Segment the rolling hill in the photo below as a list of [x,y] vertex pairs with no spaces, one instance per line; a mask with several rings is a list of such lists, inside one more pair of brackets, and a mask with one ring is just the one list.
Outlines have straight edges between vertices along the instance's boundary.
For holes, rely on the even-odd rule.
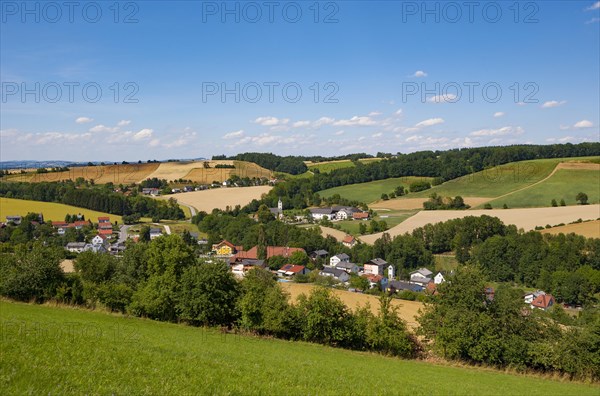
[[111,222],[118,221],[120,225],[122,221],[121,216],[100,212],[73,206],[55,203],[6,198],[0,197],[0,221],[5,221],[6,215],[19,215],[24,216],[31,212],[36,213],[43,213],[45,221],[53,220],[56,221],[64,221],[66,215],[79,214],[83,214],[85,218],[96,222],[98,216],[110,216]]
[[[70,308],[22,304],[1,300],[0,304],[2,328],[0,370],[0,384],[4,394],[286,394],[404,394],[419,395],[442,394],[466,394],[597,395],[600,389],[597,385],[552,380],[485,369],[456,367],[386,357],[375,354],[349,351],[300,342],[266,339],[222,333],[217,330],[191,327]],[[343,372],[343,381],[337,380]]]

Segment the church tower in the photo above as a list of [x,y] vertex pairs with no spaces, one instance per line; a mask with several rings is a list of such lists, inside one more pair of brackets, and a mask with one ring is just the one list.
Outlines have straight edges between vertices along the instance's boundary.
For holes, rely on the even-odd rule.
[[279,198],[278,203],[278,212],[280,212],[280,214],[283,210],[283,205],[281,199],[282,198]]

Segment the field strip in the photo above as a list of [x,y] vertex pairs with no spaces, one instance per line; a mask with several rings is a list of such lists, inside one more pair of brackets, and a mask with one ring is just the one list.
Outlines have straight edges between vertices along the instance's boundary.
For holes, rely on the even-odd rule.
[[[537,208],[477,210],[459,211],[446,210],[428,211],[421,211],[406,220],[397,226],[390,229],[386,232],[392,237],[406,233],[410,233],[415,229],[423,226],[427,224],[433,224],[453,219],[469,216],[479,216],[486,215],[498,218],[506,224],[513,224],[527,231],[532,230],[537,226],[553,225],[563,223],[567,224],[575,221],[581,218],[583,220],[595,220],[600,218],[600,205],[595,205]],[[378,234],[367,235],[359,237],[365,243],[372,244],[381,237],[383,233],[376,233]]]
[[555,235],[561,233],[566,234],[573,233],[584,236],[588,238],[600,238],[600,220],[595,220],[597,221],[592,221],[573,224],[569,224],[562,226],[542,230],[541,233],[546,233]]
[[248,204],[254,199],[260,199],[262,195],[268,193],[272,188],[272,186],[254,186],[252,187],[240,187],[220,188],[205,190],[182,193],[158,197],[157,199],[161,199],[166,200],[170,198],[175,198],[181,204],[194,207],[197,211],[204,211],[209,213],[215,208],[225,210],[228,206],[232,209],[237,205],[244,206]]
[[329,236],[329,235],[336,239],[339,243],[340,242],[345,238],[347,234],[343,231],[328,227],[322,226],[320,226],[321,229],[324,237]]
[[[372,312],[377,315],[379,308],[379,298],[376,296],[365,294],[346,291],[345,290],[331,289],[342,301],[348,308],[355,310],[360,307],[364,307],[368,303]],[[398,311],[401,318],[406,321],[410,328],[416,328],[417,324],[415,318],[418,314],[419,309],[424,307],[423,303],[415,301],[392,299],[392,305],[398,307]],[[290,294],[292,301],[296,300],[300,294],[308,295],[313,288],[318,287],[312,284],[304,284],[288,282],[281,282],[281,287]]]

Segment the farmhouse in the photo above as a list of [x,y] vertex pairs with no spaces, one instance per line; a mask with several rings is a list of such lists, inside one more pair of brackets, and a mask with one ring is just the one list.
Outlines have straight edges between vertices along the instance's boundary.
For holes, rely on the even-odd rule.
[[388,263],[384,260],[380,258],[376,258],[369,261],[369,262],[364,265],[364,273],[366,274],[379,275],[383,276],[385,272],[385,269],[388,265]]
[[233,255],[238,251],[243,249],[242,247],[236,246],[230,242],[226,240],[224,240],[216,244],[212,245],[212,252],[217,255],[222,256],[229,256]]
[[323,269],[319,274],[322,276],[332,277],[337,280],[341,282],[346,282],[350,279],[350,275],[346,272],[340,269],[335,268],[326,266]]
[[287,264],[277,271],[278,275],[281,276],[294,276],[300,274],[304,275],[309,273],[311,271],[304,266],[300,265]]
[[107,238],[106,236],[99,234],[100,235],[96,235],[91,241],[93,245],[95,245],[104,244]]
[[8,215],[10,216],[6,216],[7,223],[13,222],[15,225],[19,225],[22,221],[22,217],[21,216],[11,215],[13,216]]
[[376,287],[379,283],[384,291],[387,289],[388,281],[389,283],[388,278],[386,278],[380,275],[366,274],[360,275],[365,278],[369,281],[370,287],[371,288]]
[[350,235],[346,235],[346,237],[342,240],[342,244],[347,247],[351,248],[357,244],[357,240],[352,236]]
[[[287,258],[291,257],[292,254],[296,252],[305,252],[305,250],[301,248],[288,247],[276,246],[266,246],[266,260],[274,256],[281,256]],[[230,261],[232,263],[239,261],[243,259],[258,259],[258,247],[254,245],[254,247],[246,251],[241,248],[243,247],[237,247],[239,248],[233,256],[231,256]]]
[[334,219],[336,215],[334,211],[330,208],[314,208],[309,210],[310,214],[314,221],[315,220],[321,220],[323,219],[332,220]]
[[442,283],[445,282],[445,279],[442,273],[440,272],[438,272],[433,279],[434,283],[435,284],[437,285]]
[[554,305],[555,301],[554,297],[550,294],[541,294],[534,299],[530,305],[532,309],[534,308],[541,309],[545,311],[549,309]]
[[157,188],[143,188],[142,190],[142,194],[146,195],[157,196],[159,195],[159,189]]
[[370,212],[354,212],[352,216],[353,220],[367,220],[370,218],[369,213]]
[[83,252],[86,245],[86,243],[84,242],[70,242],[64,247],[70,252],[75,253],[79,253]]
[[416,283],[426,286],[431,280],[432,272],[426,268],[421,268],[417,270],[410,273],[410,281]]
[[160,228],[151,228],[150,231],[150,239],[152,240],[161,236],[162,234],[162,232]]
[[339,254],[338,254],[330,258],[330,265],[331,267],[335,267],[341,262],[349,262],[350,258],[347,254],[343,253]]
[[402,281],[394,281],[396,280],[388,282],[388,287],[391,293],[401,291],[405,290],[415,292],[420,292],[424,290],[424,287],[420,285],[408,282]]
[[252,259],[242,259],[233,263],[231,269],[233,274],[241,278],[245,276],[247,272],[254,268],[265,268],[266,266],[264,260]]
[[320,249],[322,250],[317,250],[311,253],[310,256],[310,257],[312,260],[323,259],[327,257],[329,253],[325,250]]
[[354,218],[354,214],[360,212],[359,208],[344,206],[334,206],[327,208],[317,208],[309,209],[312,219],[318,221],[323,219],[332,220],[346,220]]
[[104,223],[110,223],[110,218],[107,216],[103,216],[105,217],[98,217],[98,222],[99,224]]

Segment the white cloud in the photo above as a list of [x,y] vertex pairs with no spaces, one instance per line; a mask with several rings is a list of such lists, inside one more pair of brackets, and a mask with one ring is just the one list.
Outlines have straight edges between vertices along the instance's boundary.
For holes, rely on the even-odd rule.
[[425,120],[418,123],[414,126],[417,128],[427,127],[435,125],[444,123],[445,121],[441,118],[432,118]]
[[335,131],[334,135],[339,136],[344,134],[344,130],[340,130],[336,132]]
[[495,113],[494,113],[493,117],[497,118],[502,117],[506,114],[503,112],[497,112]]
[[124,126],[128,126],[131,122],[131,120],[122,120],[117,123],[117,126],[121,127]]
[[525,133],[522,127],[518,126],[516,127],[508,126],[503,128],[493,129],[483,129],[475,131],[470,133],[470,135],[475,137],[494,136],[519,135]]
[[83,124],[88,123],[93,121],[93,119],[88,117],[79,117],[74,121],[78,124]]
[[107,127],[101,124],[99,125],[97,125],[89,129],[89,132],[97,133],[100,132],[105,132],[112,133],[117,132],[119,128],[117,127]]
[[222,138],[227,140],[230,139],[240,138],[240,137],[244,136],[244,130],[237,130],[239,131],[232,132],[225,134]]
[[600,1],[598,1],[596,2],[587,8],[586,7],[586,11],[590,11],[600,9]]
[[318,128],[324,125],[328,125],[332,124],[335,120],[334,118],[328,117],[321,117],[313,123],[313,127]]
[[143,129],[133,135],[132,139],[135,141],[151,138],[153,134],[153,130],[151,129],[146,129]]
[[158,139],[154,139],[150,141],[148,145],[151,147],[158,147],[160,144],[160,140]]
[[600,18],[596,17],[593,17],[593,18],[585,22],[585,24],[590,24],[600,22]]
[[566,101],[557,101],[553,100],[551,101],[547,101],[544,103],[543,103],[541,107],[544,108],[551,108],[558,107],[566,103]]
[[421,70],[416,71],[413,75],[413,77],[421,78],[422,77],[426,77],[427,75],[427,73]]
[[294,122],[292,125],[293,128],[307,127],[310,126],[311,122],[309,121],[296,121],[298,122]]
[[382,113],[378,111],[373,111],[369,113],[368,116],[372,116],[373,117],[381,115]]
[[376,121],[367,116],[353,116],[352,118],[344,120],[344,119],[333,122],[334,127],[335,126],[369,126],[376,125]]
[[573,125],[573,128],[577,129],[590,128],[594,126],[592,122],[587,120],[583,120],[578,122]]
[[563,136],[565,137],[557,138],[550,138],[546,139],[546,141],[551,143],[554,142],[565,143],[571,141],[577,140],[578,139],[572,136]]
[[403,114],[403,109],[401,108],[397,110],[394,114],[397,116],[402,116]]
[[276,117],[268,116],[264,117],[259,117],[254,120],[254,122],[263,126],[271,126],[284,125],[288,123],[290,119],[284,118],[285,119],[280,119]]
[[378,138],[383,136],[383,133],[382,132],[379,132],[375,133],[371,136],[374,138]]
[[432,103],[455,103],[457,100],[457,96],[453,94],[445,94],[441,95],[438,95],[431,97],[427,99],[427,102]]

